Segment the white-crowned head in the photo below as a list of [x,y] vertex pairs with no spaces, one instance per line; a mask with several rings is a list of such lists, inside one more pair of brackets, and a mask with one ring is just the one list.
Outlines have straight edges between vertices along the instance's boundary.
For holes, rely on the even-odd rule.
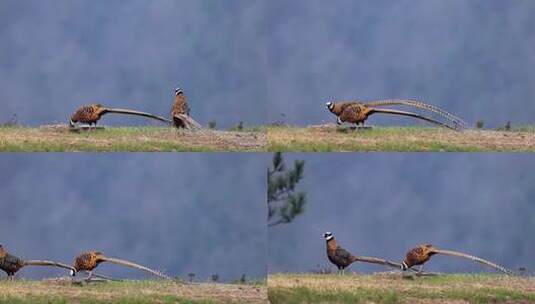
[[175,95],[179,95],[179,94],[183,93],[183,90],[179,88],[176,88],[174,89]]
[[333,234],[330,232],[325,232],[324,235],[325,240],[328,241],[332,239],[333,238]]
[[326,106],[328,110],[332,110],[334,107],[334,102],[328,102],[327,101]]

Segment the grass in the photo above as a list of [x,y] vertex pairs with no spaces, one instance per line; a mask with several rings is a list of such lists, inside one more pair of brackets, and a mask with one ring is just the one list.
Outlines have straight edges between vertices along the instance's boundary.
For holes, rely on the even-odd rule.
[[206,284],[185,285],[178,283],[155,281],[134,281],[95,283],[82,286],[75,286],[68,280],[57,279],[59,280],[33,281],[0,282],[0,303],[126,303],[193,303],[197,304],[226,303],[265,303],[267,298],[265,285]]
[[268,140],[268,151],[297,152],[326,152],[349,151],[385,151],[408,152],[419,151],[440,152],[444,151],[449,152],[510,151],[535,151],[535,127],[527,126],[509,131],[477,130],[469,130],[458,132],[442,128],[420,127],[377,127],[367,130],[352,130],[346,127],[337,128],[333,125],[323,125],[319,126],[300,127],[282,126],[272,126],[267,128]]
[[524,126],[511,131],[469,130],[462,132],[456,132],[442,128],[420,127],[376,127],[370,130],[353,131],[348,128],[338,128],[328,125],[304,127],[272,126],[257,126],[225,131],[207,130],[200,132],[179,132],[173,128],[159,127],[108,127],[103,130],[77,133],[69,131],[67,127],[59,125],[35,128],[15,126],[0,127],[0,151],[9,152],[62,152],[66,151],[123,152],[170,152],[180,151],[203,152],[213,151],[294,152],[379,151],[433,151],[471,152],[488,151],[526,151],[535,152],[535,126]]
[[402,278],[400,274],[390,273],[369,275],[352,275],[282,274],[270,275],[268,281],[268,297],[271,303],[460,303],[535,303],[535,277],[509,277],[501,275],[479,274],[464,274],[442,275],[435,277],[421,277],[410,280]]
[[247,131],[241,132],[205,130],[201,132],[180,132],[173,128],[157,127],[110,127],[89,132],[71,132],[66,126],[51,126],[38,128],[22,127],[0,127],[0,151],[9,152],[43,152],[88,151],[98,152],[102,151],[117,152],[121,151],[136,152],[151,152],[190,151],[194,152],[217,151],[262,151],[265,146],[266,137],[264,132],[247,129]]

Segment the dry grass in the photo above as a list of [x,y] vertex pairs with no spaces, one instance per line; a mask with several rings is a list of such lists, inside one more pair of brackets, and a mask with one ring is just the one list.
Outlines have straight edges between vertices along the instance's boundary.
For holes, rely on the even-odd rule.
[[268,151],[320,151],[324,152],[331,151],[535,151],[535,131],[530,128],[514,131],[468,130],[461,132],[440,128],[418,127],[376,127],[370,130],[352,130],[348,128],[338,128],[332,124],[304,127],[268,127]]
[[147,127],[109,128],[78,133],[69,131],[68,127],[60,125],[58,126],[45,126],[37,128],[17,127],[10,127],[0,128],[0,151],[26,151],[30,152],[41,151],[261,151],[265,149],[266,141],[266,133],[261,131],[239,132],[206,130],[194,132],[184,131],[178,131],[172,128],[156,127]]
[[176,282],[150,281],[137,281],[94,283],[82,286],[74,286],[69,279],[56,279],[43,281],[32,281],[0,282],[0,302],[10,303],[14,302],[25,303],[107,303],[111,302],[130,303],[267,303],[267,287],[263,285],[208,284],[208,283],[188,285]]
[[535,277],[511,277],[500,275],[479,274],[475,275],[460,274],[450,275],[442,275],[435,277],[423,277],[411,279],[403,279],[400,273],[381,273],[372,275],[342,275],[280,274],[270,275],[268,279],[269,297],[272,303],[352,303],[357,302],[404,303],[485,303],[489,302],[498,303],[532,303],[535,299]]
[[198,132],[178,131],[172,128],[156,127],[114,127],[96,131],[75,133],[71,131],[64,125],[35,128],[19,127],[0,127],[0,151],[27,151],[31,152],[44,151],[254,151],[258,152],[271,151],[295,152],[310,151],[330,152],[335,151],[535,151],[535,128],[527,128],[514,131],[470,130],[458,132],[440,128],[404,127],[405,128],[383,127],[357,131],[346,128],[337,128],[333,125],[310,126],[305,128],[291,127],[271,127],[240,131],[225,131],[205,130]]

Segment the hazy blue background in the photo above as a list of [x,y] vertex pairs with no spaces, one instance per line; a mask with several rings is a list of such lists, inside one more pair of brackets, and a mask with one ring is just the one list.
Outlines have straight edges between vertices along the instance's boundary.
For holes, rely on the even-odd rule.
[[[334,122],[334,116],[326,111],[324,103],[336,99],[355,99],[368,100],[388,98],[414,98],[439,106],[462,117],[473,126],[477,120],[483,119],[488,127],[498,127],[510,120],[513,125],[534,122],[535,102],[535,2],[530,0],[462,0],[440,1],[416,0],[389,0],[365,1],[343,0],[326,1],[318,0],[274,0],[270,2],[268,21],[270,30],[268,37],[270,78],[269,83],[270,104],[268,108],[270,122],[282,119],[291,124],[315,124],[327,121]],[[378,115],[369,120],[370,124],[414,124],[415,120],[408,118],[397,119]]]
[[[174,96],[173,87],[179,86],[186,90],[195,119],[204,124],[214,119],[220,127],[229,127],[243,120],[246,125],[266,123],[266,48],[261,23],[266,1],[254,0],[205,1],[169,0],[148,1],[142,0],[76,1],[2,0],[0,7],[0,122],[5,122],[17,113],[20,124],[39,125],[58,121],[65,122],[77,106],[97,101],[109,106],[133,108],[168,116]],[[141,118],[125,119],[108,116],[103,119],[102,124],[152,124]]]
[[[356,254],[382,257],[398,261],[403,259],[407,250],[421,243],[432,243],[439,247],[470,253],[502,264],[513,269],[525,266],[532,274],[535,269],[535,240],[533,236],[535,229],[535,188],[533,188],[535,155],[523,154],[374,154],[299,154],[285,155],[289,165],[295,159],[305,159],[305,177],[298,189],[305,191],[308,198],[307,211],[291,224],[269,228],[269,272],[303,272],[328,267],[334,268],[327,259],[324,239],[322,235],[325,231],[333,232],[340,245]],[[454,257],[436,256],[425,266],[428,270],[449,272],[484,271],[489,269],[475,263]],[[386,268],[356,263],[350,269],[357,272],[382,271]]]
[[[11,253],[27,259],[54,259],[70,263],[76,255],[85,250],[100,250],[109,256],[123,258],[164,271],[169,275],[187,278],[188,273],[195,273],[198,279],[204,280],[213,274],[219,274],[221,280],[235,280],[245,273],[248,279],[265,277],[267,258],[267,237],[265,225],[265,207],[266,193],[265,176],[266,156],[259,154],[104,154],[100,155],[56,154],[12,154],[0,156],[0,241]],[[99,273],[120,277],[141,278],[148,276],[139,271],[110,264],[103,264],[97,269]],[[36,267],[28,267],[20,272],[20,277],[31,278],[66,274],[62,270]]]
[[[472,125],[481,118],[488,127],[496,127],[510,120],[515,125],[532,122],[535,111],[535,2],[528,0],[475,0],[471,1],[381,0],[376,1],[263,0],[197,1],[173,0],[145,1],[69,1],[5,0],[0,2],[0,121],[8,121],[16,112],[20,123],[36,125],[65,120],[79,105],[97,101],[113,106],[126,107],[167,115],[173,98],[172,88],[179,85],[185,89],[192,106],[192,115],[203,124],[215,119],[220,127],[228,127],[242,120],[247,124],[258,124],[280,120],[293,124],[312,124],[335,120],[324,108],[325,101],[336,99],[416,98],[439,106],[464,118]],[[370,124],[415,124],[413,119],[378,116],[371,119]],[[103,119],[103,124],[152,124],[143,119],[109,117]]]

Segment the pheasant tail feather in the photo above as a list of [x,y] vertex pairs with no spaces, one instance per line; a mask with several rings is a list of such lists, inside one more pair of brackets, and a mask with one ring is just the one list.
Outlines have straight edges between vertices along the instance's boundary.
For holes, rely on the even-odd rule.
[[456,129],[460,128],[462,129],[468,127],[465,121],[460,118],[442,109],[432,105],[425,103],[413,100],[389,99],[387,100],[381,100],[373,101],[366,103],[366,106],[375,107],[391,105],[404,105],[427,110],[435,113],[441,116],[452,123],[453,123]]
[[440,254],[459,257],[465,258],[488,266],[496,269],[507,274],[512,274],[512,271],[509,270],[501,266],[491,262],[478,257],[463,253],[449,250],[435,249],[433,252]]
[[170,120],[163,117],[144,112],[132,110],[115,108],[104,108],[102,113],[116,113],[123,114],[140,116],[155,119],[164,122],[168,123],[172,123]]
[[104,261],[129,267],[145,271],[165,279],[171,280],[171,278],[158,271],[153,270],[135,263],[124,260],[114,258],[110,258],[106,257],[105,259],[104,257]]

